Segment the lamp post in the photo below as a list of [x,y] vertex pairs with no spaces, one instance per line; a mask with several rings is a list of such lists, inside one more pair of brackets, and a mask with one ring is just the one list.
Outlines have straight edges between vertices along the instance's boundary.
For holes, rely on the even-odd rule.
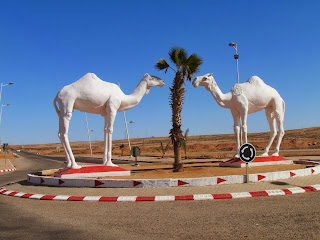
[[9,82],[11,83],[5,84],[1,83],[0,92],[0,104],[1,102],[2,88],[5,86],[14,84],[13,83],[13,82]]
[[2,112],[2,108],[6,106],[9,106],[11,104],[3,104],[1,105],[0,116],[0,126],[1,124],[1,120]]
[[[92,149],[90,137],[90,132],[88,124],[87,116],[86,112],[85,115],[86,119],[87,131],[89,144],[90,150],[90,156],[92,156]],[[92,129],[91,131],[93,131]]]
[[127,122],[126,119],[125,111],[123,111],[125,124],[126,129],[126,133],[128,141],[129,148],[130,150],[130,155],[131,153],[131,147],[129,135],[128,128],[127,124],[130,123],[135,123],[133,121]]
[[[129,135],[127,123],[133,123],[134,121],[127,122],[126,119],[125,111],[123,111],[125,124],[126,129],[126,133],[128,141],[129,148],[130,152],[130,158],[131,156],[131,147]],[[118,83],[119,88],[120,87],[120,83]]]
[[[234,59],[236,59],[237,71],[237,82],[239,85],[239,70],[238,59],[239,57],[237,49],[237,44],[236,44],[232,42],[228,44],[230,45],[229,46],[233,47],[235,49],[236,53],[234,56]],[[244,144],[243,143],[242,134],[241,118],[239,118],[240,132],[240,145]]]
[[235,49],[236,53],[234,56],[235,60],[236,58],[237,72],[237,82],[239,85],[239,72],[238,59],[239,57],[237,49],[237,44],[231,42],[230,44],[229,42],[229,46],[233,47]]

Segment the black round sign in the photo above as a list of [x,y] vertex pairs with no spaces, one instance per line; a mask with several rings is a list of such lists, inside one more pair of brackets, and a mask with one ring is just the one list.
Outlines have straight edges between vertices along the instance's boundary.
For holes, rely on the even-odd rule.
[[241,145],[239,152],[240,159],[244,162],[248,163],[253,161],[254,160],[256,155],[256,151],[253,145],[249,143],[248,143]]

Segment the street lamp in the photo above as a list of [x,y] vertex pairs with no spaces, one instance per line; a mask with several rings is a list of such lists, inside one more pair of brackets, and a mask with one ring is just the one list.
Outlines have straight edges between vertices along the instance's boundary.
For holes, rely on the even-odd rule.
[[1,83],[0,92],[0,102],[1,102],[2,88],[3,87],[8,85],[12,85],[13,83],[14,82],[9,82],[11,83],[5,84]]
[[236,44],[232,42],[228,44],[230,45],[229,46],[233,47],[235,49],[236,53],[234,56],[235,60],[236,58],[237,70],[237,81],[239,85],[239,71],[238,60],[239,56],[237,50],[237,44]]
[[[126,118],[125,111],[123,111],[125,124],[126,129],[126,133],[128,141],[128,143],[130,151],[130,157],[131,155],[131,147],[129,135],[127,123],[134,123],[134,121],[127,122]],[[119,88],[120,87],[120,83],[118,83]]]
[[125,111],[123,111],[125,124],[126,129],[126,133],[128,141],[129,148],[130,150],[130,155],[131,153],[131,147],[129,135],[128,128],[127,124],[130,123],[134,123],[134,121],[127,122],[126,119]]
[[1,124],[1,120],[2,112],[2,108],[6,106],[9,106],[11,104],[3,104],[1,105],[0,116],[0,126]]
[[[229,46],[233,47],[235,49],[236,53],[234,56],[234,59],[236,59],[237,71],[237,82],[239,85],[239,70],[238,59],[239,57],[237,49],[237,44],[236,44],[232,42],[228,44],[230,45]],[[244,144],[243,143],[242,134],[243,136],[242,131],[242,123],[241,118],[239,118],[240,132],[240,145]]]
[[87,117],[87,114],[85,113],[86,120],[87,130],[89,144],[90,150],[90,156],[92,156],[92,147],[90,137],[90,132],[94,131],[92,130],[90,131],[89,129]]

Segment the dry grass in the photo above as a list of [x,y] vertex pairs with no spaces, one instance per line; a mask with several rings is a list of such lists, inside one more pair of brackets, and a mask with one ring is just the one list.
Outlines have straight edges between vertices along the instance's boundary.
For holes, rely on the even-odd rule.
[[[187,148],[187,154],[189,158],[216,158],[216,159],[232,157],[234,155],[235,143],[235,139],[233,134],[224,134],[220,135],[212,135],[190,136],[188,137]],[[286,134],[283,139],[281,146],[281,155],[284,156],[320,155],[320,127],[313,127],[304,129],[290,130],[286,131]],[[171,140],[167,137],[154,137],[150,138],[143,138],[131,139],[131,146],[139,146],[142,156],[161,156],[161,153],[154,149],[156,148],[160,148],[160,142],[166,144]],[[61,143],[53,143],[51,144],[29,145],[24,145],[24,151],[49,155],[64,155]],[[248,141],[254,145],[259,154],[267,144],[269,133],[265,132],[266,133],[254,133],[248,134]],[[70,144],[75,155],[82,154],[89,154],[89,146],[87,142],[74,142]],[[121,150],[119,146],[125,144],[124,155],[130,155],[127,140],[117,140],[113,142],[113,155],[121,155]],[[103,146],[103,142],[92,142],[93,154],[102,154],[104,149]],[[171,145],[165,157],[173,157],[173,147]],[[11,146],[9,147],[16,149],[21,149],[22,145]],[[60,152],[57,152],[56,146],[60,146]]]

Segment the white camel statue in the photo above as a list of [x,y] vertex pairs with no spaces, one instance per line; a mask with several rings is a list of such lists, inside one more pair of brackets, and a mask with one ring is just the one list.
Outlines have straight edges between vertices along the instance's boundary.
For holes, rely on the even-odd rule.
[[[58,93],[54,101],[54,106],[59,117],[59,131],[58,135],[64,148],[67,162],[67,167],[74,168],[82,168],[76,162],[69,143],[68,136],[69,123],[74,109],[89,113],[99,114],[105,118],[104,137],[104,146],[103,165],[112,166],[116,166],[111,160],[113,125],[117,112],[124,111],[132,108],[138,104],[144,95],[149,93],[149,89],[154,86],[162,87],[164,85],[164,81],[159,78],[145,74],[136,88],[131,95],[125,95],[117,85],[112,83],[106,82],[99,79],[94,73],[88,73],[75,82],[62,88]],[[58,109],[56,102],[59,105]]]
[[[244,139],[244,143],[247,143],[247,115],[265,109],[267,120],[268,120],[271,132],[269,141],[262,155],[260,156],[268,156],[268,152],[277,133],[275,122],[276,121],[279,129],[278,138],[274,152],[271,156],[279,156],[280,145],[284,134],[284,129],[283,125],[285,108],[285,103],[277,91],[273,88],[267,85],[257,76],[250,77],[247,82],[240,84],[236,84],[229,93],[223,94],[219,88],[211,73],[194,78],[193,87],[203,86],[210,92],[218,104],[222,107],[230,109],[234,120],[234,132],[236,136],[236,152],[235,157],[238,157],[240,145],[240,129],[242,131]],[[239,119],[241,119],[242,126],[240,128]]]

